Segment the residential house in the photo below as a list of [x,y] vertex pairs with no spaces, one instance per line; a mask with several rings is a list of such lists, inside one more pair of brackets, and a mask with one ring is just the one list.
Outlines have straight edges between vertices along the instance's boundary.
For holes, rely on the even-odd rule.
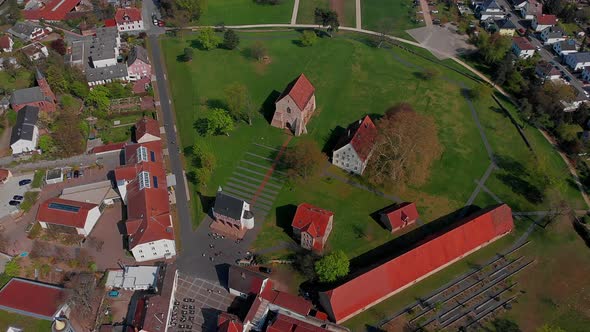
[[0,168],[0,183],[3,184],[7,183],[12,176],[11,170]]
[[4,35],[0,37],[0,51],[5,52],[12,52],[14,43],[10,35]]
[[514,227],[511,209],[505,204],[483,210],[449,226],[434,234],[416,243],[402,253],[380,265],[341,283],[338,287],[319,293],[319,302],[326,311],[331,320],[339,324],[381,302],[395,294],[420,281],[500,238],[511,232]]
[[18,22],[12,27],[8,31],[11,35],[24,41],[27,42],[39,39],[49,34],[53,30],[50,28],[44,28],[39,25],[32,22],[25,21],[23,22]]
[[111,289],[115,288],[133,291],[146,290],[150,290],[157,293],[158,276],[159,277],[161,270],[159,266],[124,266],[124,269],[108,270],[107,278],[104,286]]
[[251,294],[260,294],[268,284],[270,285],[268,276],[258,272],[248,269],[232,265],[229,267],[228,280],[228,287],[230,294],[244,298],[248,297]]
[[[98,205],[100,210],[104,209],[106,206],[113,205],[120,197],[118,193],[113,189],[111,180],[106,180],[64,188],[59,197],[60,199],[77,201],[80,202],[84,202]],[[50,175],[50,170],[47,171],[46,183],[51,183],[50,180],[55,177],[62,178],[63,171],[59,168],[55,170],[57,176]]]
[[59,286],[21,278],[12,278],[0,290],[0,310],[30,317],[36,319],[52,321],[57,317],[69,315],[70,309],[66,302],[67,299],[65,290]]
[[505,19],[505,14],[498,3],[494,0],[486,0],[482,5],[477,7],[477,14],[482,22],[489,19]]
[[332,158],[332,163],[336,166],[350,172],[362,175],[372,154],[378,133],[377,128],[368,115],[363,118],[350,125],[346,130],[345,135],[340,138],[335,147]]
[[60,233],[75,234],[81,235],[85,237],[89,235],[101,216],[102,211],[97,204],[76,201],[57,198],[50,198],[42,203],[39,207],[36,218],[43,229],[49,229]]
[[548,62],[544,61],[541,61],[536,65],[535,70],[535,74],[540,78],[542,82],[544,82],[548,80],[555,80],[560,78],[561,77],[561,73],[559,69],[554,65]]
[[272,120],[271,125],[278,128],[288,128],[296,137],[307,132],[306,126],[316,107],[315,88],[306,77],[303,73],[298,78],[291,82],[286,88],[275,103],[276,109]]
[[566,40],[554,43],[552,46],[553,51],[558,55],[562,56],[562,57],[567,54],[576,53],[577,51],[577,47],[576,43],[574,39],[568,39]]
[[118,31],[127,33],[144,31],[144,24],[142,18],[141,9],[133,7],[129,7],[127,8],[118,8],[115,14],[115,19],[117,26]]
[[301,203],[298,207],[291,225],[295,238],[300,241],[300,245],[305,249],[314,251],[319,253],[323,252],[326,243],[332,229],[334,213],[330,211],[316,207],[307,203]]
[[224,192],[220,186],[216,195],[215,203],[211,211],[215,221],[233,229],[240,230],[249,230],[254,228],[254,215],[248,202]]
[[137,122],[135,126],[135,141],[139,143],[144,143],[153,141],[157,141],[161,140],[160,131],[160,127],[158,121],[150,117],[145,116]]
[[520,15],[523,19],[528,20],[532,20],[537,16],[541,16],[543,13],[543,6],[539,1],[535,0],[528,0],[525,4],[518,9]]
[[146,77],[151,77],[151,67],[150,63],[146,49],[140,46],[134,46],[127,60],[127,64],[129,79],[132,81],[136,81]]
[[513,52],[517,57],[525,59],[533,56],[535,52],[535,48],[529,40],[525,37],[514,37],[513,39],[512,50]]
[[585,67],[590,66],[590,52],[578,52],[574,53],[566,54],[563,59],[564,59],[564,63],[568,65],[573,71],[579,71],[581,70]]
[[415,223],[419,216],[415,203],[404,202],[406,203],[393,205],[381,211],[380,212],[380,221],[391,233]]
[[528,1],[526,0],[511,0],[510,3],[515,10],[517,10],[525,7]]
[[15,125],[13,126],[10,141],[10,146],[14,155],[36,151],[39,135],[39,131],[37,125],[39,108],[32,106],[26,106],[17,113],[17,119]]
[[582,79],[587,85],[587,82],[590,82],[590,67],[584,67],[583,71],[582,72]]
[[37,2],[32,5],[27,5],[23,11],[23,15],[26,20],[33,21],[40,21],[55,22],[65,20],[67,19],[70,12],[76,11],[76,7],[80,4],[81,0],[49,0],[44,2]]
[[21,49],[21,50],[30,61],[35,61],[46,58],[50,55],[46,46],[38,42],[34,42],[22,48]]
[[[81,51],[89,56],[90,62],[86,64],[84,69],[89,87],[110,83],[116,81],[129,81],[129,76],[126,64],[117,62],[120,54],[119,49],[121,46],[120,35],[116,27],[104,27],[96,29],[96,35],[89,44],[87,50]],[[86,58],[84,55],[82,59]]]
[[125,166],[121,166],[115,169],[115,177],[118,191],[124,204],[126,205],[128,217],[125,224],[127,232],[128,246],[133,255],[138,262],[164,258],[168,259],[176,255],[175,239],[169,202],[167,182],[165,173],[161,141],[151,141],[153,142],[129,144],[124,147]]
[[531,25],[532,29],[536,32],[540,32],[546,29],[547,28],[552,27],[556,25],[558,21],[557,17],[554,15],[544,14],[540,14],[542,15],[536,15],[533,19]]
[[512,37],[516,31],[516,27],[513,22],[509,19],[504,19],[502,20],[498,20],[496,21],[496,25],[498,28],[498,33],[503,36],[508,36]]
[[559,27],[554,26],[556,27],[548,27],[541,31],[540,35],[540,39],[542,40],[545,45],[549,45],[566,40],[567,36],[565,32]]
[[37,86],[29,88],[17,90],[14,91],[10,99],[11,108],[17,112],[26,106],[35,106],[42,112],[52,112],[56,110],[56,98],[43,74],[37,69],[36,74],[36,78]]

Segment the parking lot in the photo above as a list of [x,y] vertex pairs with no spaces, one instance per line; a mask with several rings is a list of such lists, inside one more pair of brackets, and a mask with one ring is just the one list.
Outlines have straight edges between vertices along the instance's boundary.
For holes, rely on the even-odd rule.
[[230,306],[235,297],[229,294],[226,289],[219,286],[206,280],[181,273],[179,273],[177,287],[174,297],[172,312],[170,320],[171,326],[167,329],[172,332],[181,331],[194,331],[215,332],[217,329],[217,316],[222,311],[226,311]]
[[2,185],[0,192],[0,219],[19,209],[15,206],[11,206],[7,203],[12,199],[14,195],[19,195],[23,197],[25,192],[31,190],[31,185],[19,186],[18,181],[25,179],[33,179],[34,173],[14,176],[8,180],[8,182]]

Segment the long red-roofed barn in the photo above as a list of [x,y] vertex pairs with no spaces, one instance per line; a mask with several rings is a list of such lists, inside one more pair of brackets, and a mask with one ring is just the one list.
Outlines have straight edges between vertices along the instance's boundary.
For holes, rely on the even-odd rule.
[[69,310],[66,300],[66,295],[64,289],[58,286],[41,283],[36,281],[18,278],[12,278],[0,291],[0,310],[3,310],[39,319],[50,320],[62,314],[67,314]]
[[338,324],[365,310],[427,277],[509,233],[514,227],[511,210],[508,205],[503,204],[486,209],[474,214],[451,226],[452,228],[444,231],[424,241],[418,243],[405,252],[382,264],[368,271],[363,273],[331,290],[319,293],[320,302],[332,320]]
[[271,124],[272,126],[283,129],[287,128],[292,131],[295,137],[308,132],[306,126],[309,120],[316,108],[315,88],[303,73],[299,77],[290,83],[279,97],[275,104],[276,108]]
[[363,118],[350,125],[347,129],[345,135],[341,137],[334,149],[332,159],[332,163],[336,166],[347,171],[362,175],[372,154],[378,134],[378,130],[368,115]]

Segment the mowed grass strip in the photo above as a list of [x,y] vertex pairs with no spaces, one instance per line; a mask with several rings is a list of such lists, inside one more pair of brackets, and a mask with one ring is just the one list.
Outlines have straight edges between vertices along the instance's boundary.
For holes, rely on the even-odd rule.
[[262,24],[272,24],[289,23],[294,5],[294,0],[283,0],[280,4],[274,5],[266,5],[258,4],[252,0],[216,0],[207,2],[206,10],[199,21],[199,25],[218,25],[222,24],[229,25]]
[[419,27],[424,25],[413,22],[414,17],[417,9],[412,7],[412,0],[362,0],[361,4],[362,12],[362,28],[370,30],[380,30],[383,22],[387,21],[387,24],[392,28],[388,32],[397,36],[405,37],[408,35],[403,31]]

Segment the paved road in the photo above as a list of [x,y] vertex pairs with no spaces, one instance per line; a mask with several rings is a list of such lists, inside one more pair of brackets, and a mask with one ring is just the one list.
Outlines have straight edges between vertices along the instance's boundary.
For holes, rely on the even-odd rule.
[[362,29],[362,19],[361,4],[361,0],[356,0],[355,8],[356,14],[356,28],[358,29]]
[[294,2],[294,6],[290,23],[292,24],[296,24],[297,16],[298,15],[299,3],[300,2],[299,0],[295,0]]
[[431,27],[432,25],[432,19],[429,8],[427,0],[420,0],[420,4],[424,20],[426,27]]

